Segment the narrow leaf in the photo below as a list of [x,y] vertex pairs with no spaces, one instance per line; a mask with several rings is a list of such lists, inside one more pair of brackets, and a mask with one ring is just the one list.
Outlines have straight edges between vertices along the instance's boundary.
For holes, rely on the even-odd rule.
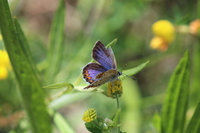
[[46,77],[50,83],[51,82],[52,82],[56,74],[59,70],[61,65],[62,53],[64,45],[64,35],[65,17],[65,4],[64,0],[60,0],[59,6],[57,10],[56,11],[51,27],[49,38],[49,42],[50,48],[48,54],[48,64],[49,62],[48,68],[46,73]]
[[186,130],[186,133],[199,133],[200,131],[200,103],[199,103],[196,108],[194,113],[190,121]]
[[188,99],[189,83],[189,75],[190,71],[189,62],[188,52],[186,52],[184,56],[179,63],[176,68],[170,80],[168,87],[164,105],[161,119],[162,123],[162,132],[165,133],[183,133],[184,126],[185,120],[185,116],[187,108]]
[[152,121],[157,133],[161,133],[161,118],[159,114],[157,113],[156,113],[153,118],[153,121]]
[[67,88],[71,90],[72,88],[73,90],[73,85],[69,83],[57,83],[59,84],[54,84],[45,86],[42,88],[49,89],[56,89]]
[[148,61],[144,63],[139,65],[139,66],[126,70],[123,70],[122,73],[122,75],[118,78],[122,80],[128,76],[130,76],[134,75],[139,72],[146,67],[146,65],[150,62]]
[[113,119],[114,125],[117,126],[119,119],[121,110],[120,112],[120,109],[118,109],[116,113],[114,118]]
[[[26,45],[26,43],[22,44],[23,40],[24,41],[22,33],[18,31],[20,27],[16,25],[16,28],[15,26],[12,19],[7,0],[1,0],[0,3],[0,26],[3,37],[4,43],[8,53],[16,79],[19,85],[19,90],[21,94],[22,98],[23,103],[24,101],[24,106],[30,121],[30,124],[34,133],[50,133],[51,131],[51,127],[50,118],[48,113],[46,109],[47,107],[44,101],[44,94],[36,75],[33,68],[36,67],[31,65],[34,65],[28,56],[29,56],[30,53],[28,48],[23,45]],[[15,30],[18,29],[17,31]],[[27,51],[26,53],[24,52]]]
[[59,130],[61,133],[75,133],[75,132],[63,117],[61,114],[56,112],[54,115],[53,119],[56,126]]
[[107,43],[106,48],[111,47],[113,47],[117,42],[117,38],[116,38],[108,44]]
[[14,18],[14,25],[15,25],[18,36],[20,43],[21,46],[23,51],[27,57],[27,59],[28,59],[30,63],[34,73],[37,77],[39,80],[40,78],[40,76],[36,66],[33,60],[33,58],[30,52],[29,45],[29,44],[21,28],[20,24],[19,24],[17,19],[16,18],[15,16]]

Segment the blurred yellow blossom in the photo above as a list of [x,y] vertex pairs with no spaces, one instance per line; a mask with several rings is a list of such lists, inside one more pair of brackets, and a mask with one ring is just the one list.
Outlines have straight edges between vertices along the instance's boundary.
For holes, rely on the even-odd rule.
[[3,80],[7,78],[8,77],[8,73],[6,67],[2,66],[0,66],[0,80]]
[[2,39],[2,35],[0,33],[0,42]]
[[84,114],[82,119],[84,120],[82,121],[89,122],[90,122],[97,118],[96,111],[95,109],[91,108],[87,110]]
[[120,96],[122,93],[122,89],[123,91],[121,80],[115,80],[114,82],[110,82],[108,85],[107,94],[110,98],[111,97],[115,98],[116,96],[116,94]]
[[8,55],[6,51],[4,50],[0,50],[0,80],[5,79],[7,78],[8,74],[7,69],[11,69],[11,67]]
[[191,22],[189,27],[190,29],[190,33],[194,35],[197,35],[200,29],[200,19],[197,19]]
[[150,45],[152,49],[157,49],[163,51],[167,50],[168,46],[168,45],[165,40],[161,37],[155,36],[157,37],[155,37],[151,40]]
[[175,29],[173,24],[167,20],[160,20],[156,22],[152,25],[152,30],[154,34],[155,35],[151,41],[150,46],[152,47],[150,48],[157,49],[163,51],[167,50],[169,43],[173,42],[175,38]]
[[4,50],[0,50],[0,65],[3,66],[7,67],[7,68],[11,69],[9,58],[7,52]]
[[166,20],[160,20],[156,22],[155,22],[152,27],[153,33],[157,36],[162,37],[165,41],[169,43],[173,41],[175,37],[175,29],[172,23]]

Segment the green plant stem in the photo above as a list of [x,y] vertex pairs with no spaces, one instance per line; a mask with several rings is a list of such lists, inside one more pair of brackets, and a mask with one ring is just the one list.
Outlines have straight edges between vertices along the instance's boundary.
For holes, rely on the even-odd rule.
[[[120,133],[120,125],[119,125],[120,124],[120,113],[118,118],[118,123],[117,123],[117,132]],[[119,97],[118,97],[118,94],[116,94],[116,101],[117,101],[117,110],[120,110]],[[119,125],[119,126],[118,126]]]

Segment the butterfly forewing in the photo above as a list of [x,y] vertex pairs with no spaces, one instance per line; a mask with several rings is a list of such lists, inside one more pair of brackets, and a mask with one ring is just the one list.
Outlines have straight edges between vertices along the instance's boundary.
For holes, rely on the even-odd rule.
[[97,41],[93,49],[92,57],[98,62],[105,68],[108,70],[110,69],[114,69],[112,68],[116,69],[116,62],[114,56],[114,55],[111,48],[110,48],[111,50],[105,48],[105,46],[99,41]]

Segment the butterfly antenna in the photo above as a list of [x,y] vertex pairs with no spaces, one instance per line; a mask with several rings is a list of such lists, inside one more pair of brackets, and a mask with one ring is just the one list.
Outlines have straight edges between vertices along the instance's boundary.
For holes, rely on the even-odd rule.
[[127,64],[124,64],[123,66],[119,68],[119,72],[123,73],[122,72],[122,70],[127,67]]
[[122,73],[123,76],[126,77],[130,78],[137,81],[137,78],[136,77],[132,77],[128,75]]

